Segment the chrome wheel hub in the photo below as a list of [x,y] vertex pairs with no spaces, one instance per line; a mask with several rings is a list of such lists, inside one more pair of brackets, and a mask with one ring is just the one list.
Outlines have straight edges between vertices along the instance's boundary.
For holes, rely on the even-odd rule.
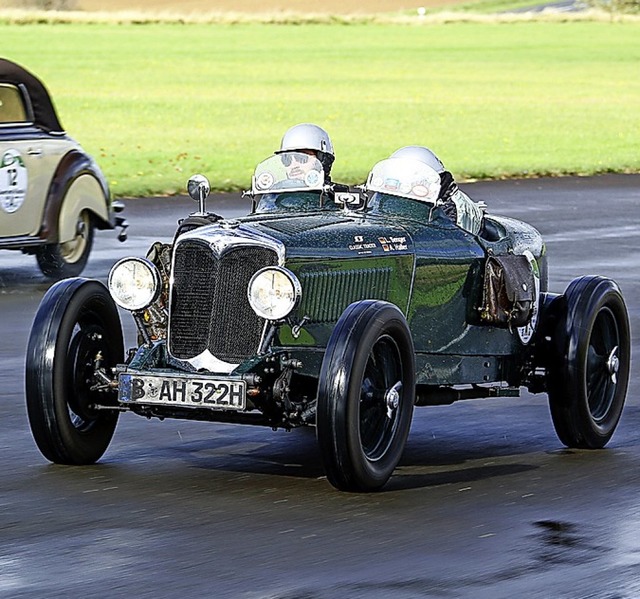
[[393,416],[394,411],[398,408],[400,401],[400,392],[402,388],[402,382],[398,381],[391,388],[386,391],[384,400],[387,408],[387,416],[390,420]]
[[615,383],[617,382],[617,374],[619,370],[620,366],[620,361],[618,355],[618,346],[613,348],[613,349],[607,359],[606,366],[612,382]]

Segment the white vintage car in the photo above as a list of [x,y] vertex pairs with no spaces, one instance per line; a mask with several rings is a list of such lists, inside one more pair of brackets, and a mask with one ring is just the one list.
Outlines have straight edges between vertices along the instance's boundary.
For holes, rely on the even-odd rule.
[[93,159],[63,130],[47,90],[39,79],[20,66],[6,59],[0,59],[0,249],[13,249],[35,255],[42,274],[54,279],[76,276],[84,269],[90,253],[95,229],[121,228],[119,239],[125,240],[126,220],[114,214],[123,209],[122,203],[112,202],[106,179]]

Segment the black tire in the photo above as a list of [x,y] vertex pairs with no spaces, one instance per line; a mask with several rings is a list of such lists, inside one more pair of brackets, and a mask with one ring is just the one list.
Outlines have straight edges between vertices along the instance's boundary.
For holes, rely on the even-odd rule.
[[552,340],[552,349],[547,369],[547,386],[551,415],[557,435],[565,446],[574,448],[597,449],[604,447],[612,437],[621,416],[626,396],[630,365],[630,333],[627,309],[617,284],[609,279],[596,276],[586,276],[573,280],[557,303],[558,312]]
[[93,404],[116,404],[115,396],[104,392],[90,390],[95,356],[100,352],[103,357],[103,365],[108,369],[123,361],[124,350],[121,324],[117,309],[105,286],[98,281],[75,278],[61,281],[52,286],[43,298],[33,324],[26,354],[26,394],[28,418],[35,442],[45,458],[55,463],[81,465],[94,463],[104,454],[114,433],[118,418],[118,411],[91,409]]
[[[410,426],[415,398],[415,360],[413,342],[404,316],[396,306],[385,301],[367,300],[351,304],[341,316],[330,338],[322,364],[318,389],[317,410],[317,437],[327,478],[337,489],[357,492],[378,490],[388,481],[401,458]],[[387,407],[394,399],[393,387],[397,392],[397,407]]]
[[85,268],[92,248],[94,235],[94,226],[89,212],[83,211],[78,217],[76,228],[76,235],[73,240],[63,243],[47,244],[37,249],[36,258],[40,269],[45,276],[54,280],[78,276]]

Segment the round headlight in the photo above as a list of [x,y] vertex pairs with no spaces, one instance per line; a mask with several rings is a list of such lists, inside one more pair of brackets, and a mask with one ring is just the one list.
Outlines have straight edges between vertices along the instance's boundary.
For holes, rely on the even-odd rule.
[[139,258],[125,258],[116,263],[110,271],[108,282],[109,291],[114,301],[123,308],[132,311],[144,310],[158,298],[161,288],[161,279],[159,271],[153,263],[148,260]]
[[301,295],[301,286],[296,276],[289,270],[279,267],[265,267],[253,275],[248,287],[248,298],[251,306],[258,316],[268,320],[280,320],[289,315],[296,306]]

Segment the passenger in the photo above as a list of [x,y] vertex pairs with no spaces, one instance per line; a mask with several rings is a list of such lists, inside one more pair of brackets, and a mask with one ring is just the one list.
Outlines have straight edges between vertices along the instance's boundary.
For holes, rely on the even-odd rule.
[[406,146],[395,151],[389,158],[408,158],[420,161],[435,170],[440,176],[441,186],[438,198],[445,213],[461,228],[475,235],[479,234],[482,228],[484,212],[482,205],[473,201],[463,192],[459,188],[450,172],[446,170],[440,159],[428,148],[421,146]]
[[[330,183],[330,173],[332,165],[335,159],[333,145],[327,132],[322,128],[317,125],[309,123],[303,123],[291,127],[284,135],[281,142],[280,149],[275,152],[276,155],[285,152],[298,152],[315,156],[321,162],[325,175],[325,183]],[[290,178],[298,178],[293,171]],[[287,168],[291,165],[284,164]],[[303,168],[299,164],[297,168]],[[296,168],[294,164],[292,168]]]

